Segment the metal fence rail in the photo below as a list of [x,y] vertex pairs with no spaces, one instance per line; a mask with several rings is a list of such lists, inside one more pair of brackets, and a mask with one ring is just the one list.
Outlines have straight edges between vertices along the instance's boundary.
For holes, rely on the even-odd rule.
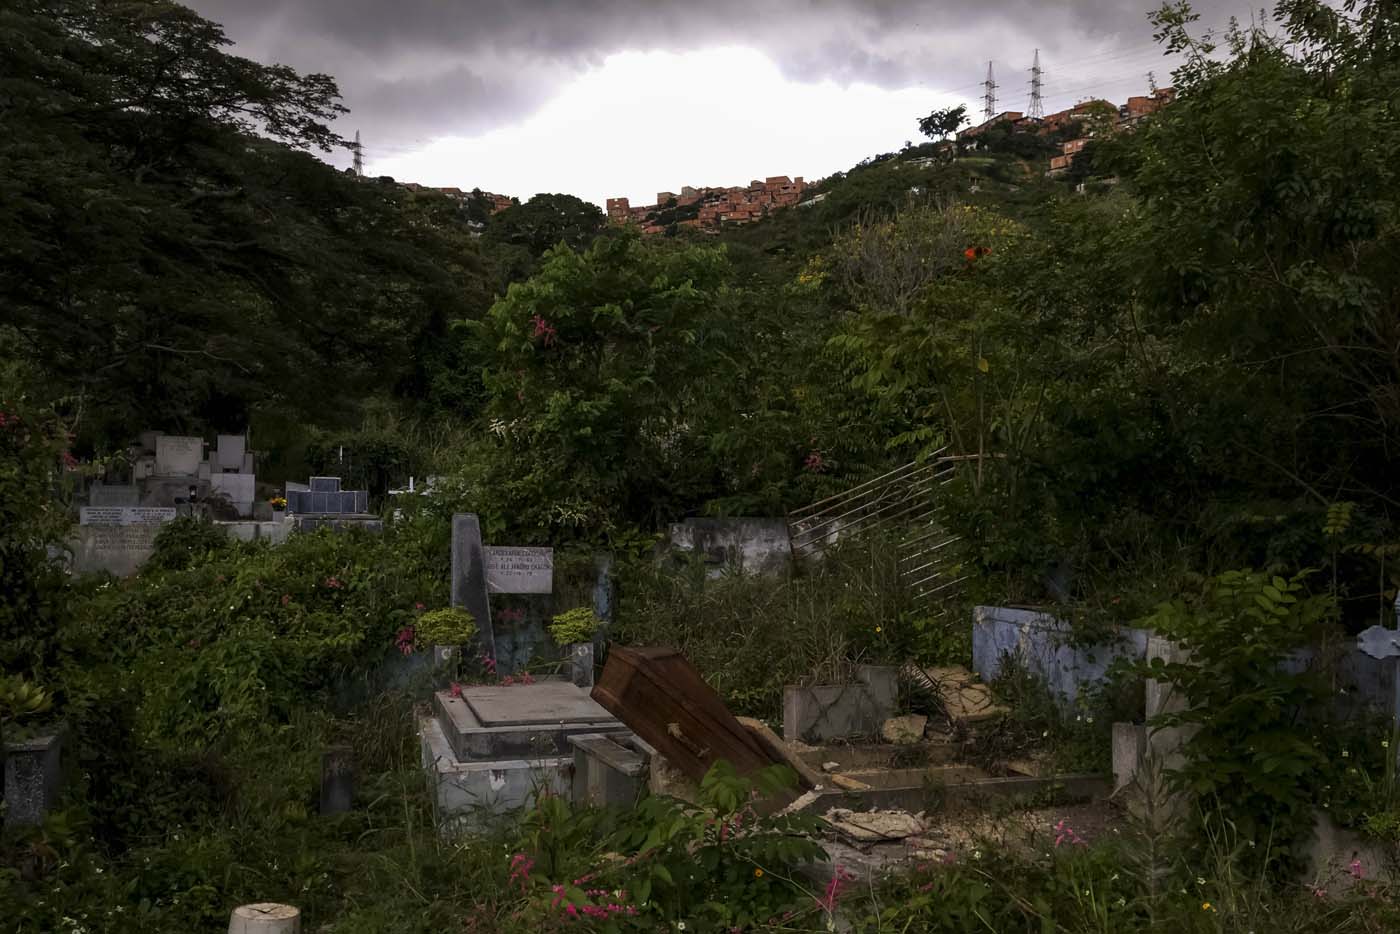
[[817,559],[838,541],[883,529],[897,539],[899,577],[908,588],[915,603],[942,616],[946,602],[958,595],[966,578],[955,546],[961,538],[948,532],[943,523],[943,506],[937,490],[951,481],[960,464],[970,458],[945,454],[945,447],[928,460],[906,464],[851,489],[790,513],[787,520],[793,555],[800,559]]

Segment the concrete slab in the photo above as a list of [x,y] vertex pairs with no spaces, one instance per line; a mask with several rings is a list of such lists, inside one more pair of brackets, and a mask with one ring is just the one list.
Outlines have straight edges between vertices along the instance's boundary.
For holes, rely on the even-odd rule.
[[[532,724],[522,723],[494,727],[483,725],[474,715],[471,708],[462,698],[454,697],[447,691],[440,691],[434,695],[434,707],[448,741],[456,756],[463,761],[486,761],[509,758],[572,754],[567,737],[579,734],[625,730],[625,726],[614,719],[599,721],[558,721]],[[567,682],[547,682],[572,688]],[[521,691],[528,687],[515,687],[507,690]]]
[[596,702],[582,689],[570,683],[554,682],[505,687],[472,686],[463,690],[462,698],[470,707],[477,720],[484,726],[500,726],[565,722],[606,722],[616,720],[611,714]]

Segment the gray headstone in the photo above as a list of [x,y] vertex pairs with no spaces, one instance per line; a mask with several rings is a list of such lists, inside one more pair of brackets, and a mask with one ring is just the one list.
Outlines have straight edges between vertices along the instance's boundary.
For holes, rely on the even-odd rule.
[[314,492],[333,493],[341,491],[341,479],[336,477],[311,477],[309,482],[310,490]]
[[482,650],[494,658],[496,653],[486,580],[485,558],[478,516],[474,514],[454,514],[452,524],[451,558],[452,562],[451,593],[451,604],[464,609],[472,615],[477,624]]
[[246,452],[246,438],[242,435],[226,435],[222,434],[217,436],[216,458],[219,470],[240,471],[243,467],[244,456]]
[[332,746],[323,753],[322,763],[319,813],[326,815],[344,813],[352,810],[354,793],[354,771],[353,750],[348,746]]
[[6,809],[5,822],[8,827],[35,826],[42,823],[47,812],[56,804],[61,782],[60,756],[62,743],[60,736],[52,735],[6,745],[3,780]]
[[156,440],[156,455],[155,472],[157,476],[196,476],[200,465],[204,460],[203,439],[199,437],[161,435]]
[[255,478],[252,474],[236,473],[215,473],[210,476],[211,492],[222,493],[237,509],[240,515],[247,515],[251,513],[255,492]]

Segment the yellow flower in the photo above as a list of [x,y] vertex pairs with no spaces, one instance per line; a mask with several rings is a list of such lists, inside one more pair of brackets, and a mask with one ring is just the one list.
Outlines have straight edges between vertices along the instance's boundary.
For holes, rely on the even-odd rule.
[[882,631],[882,627],[878,626],[875,627],[875,632],[877,633],[881,633]]
[[1203,902],[1201,907],[1203,911],[1215,911],[1214,907],[1208,902]]
[[761,868],[755,868],[754,873],[754,878],[760,878],[765,874]]

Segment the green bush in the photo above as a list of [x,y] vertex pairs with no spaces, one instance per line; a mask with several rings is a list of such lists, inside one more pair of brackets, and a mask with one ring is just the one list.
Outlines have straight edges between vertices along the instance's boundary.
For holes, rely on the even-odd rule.
[[144,566],[146,570],[186,570],[232,549],[235,544],[226,531],[203,517],[183,516],[163,525],[156,535],[153,553]]
[[461,646],[470,643],[476,636],[479,631],[475,618],[466,610],[456,607],[450,607],[427,612],[418,618],[414,626],[414,644],[420,648],[428,648],[435,645],[450,646]]
[[553,641],[561,647],[576,643],[591,642],[602,623],[591,607],[577,607],[553,617],[552,623],[548,628]]

